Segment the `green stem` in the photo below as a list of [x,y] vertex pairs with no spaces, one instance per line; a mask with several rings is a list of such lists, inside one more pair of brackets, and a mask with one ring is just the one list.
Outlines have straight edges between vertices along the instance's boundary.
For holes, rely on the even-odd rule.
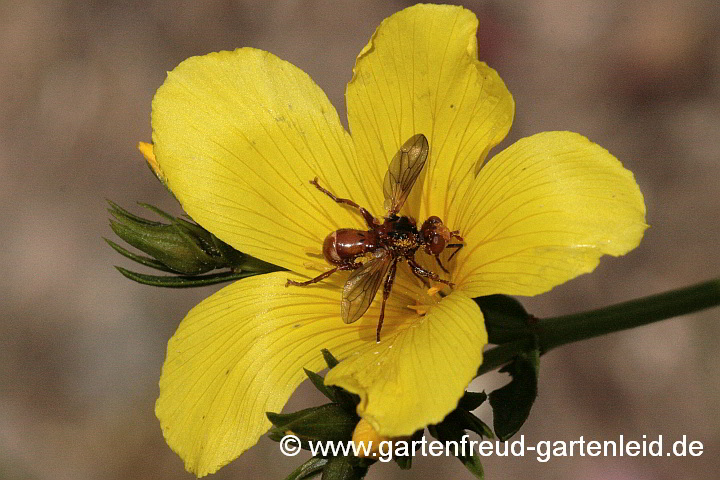
[[[532,328],[538,347],[542,353],[566,344],[636,327],[720,305],[720,278],[672,291],[646,297],[595,310],[552,318],[536,320]],[[517,354],[532,347],[534,343],[533,338],[527,338],[501,345],[486,352],[484,362],[478,371],[478,376],[501,366],[513,359]]]
[[546,352],[553,348],[570,343],[644,325],[666,319],[720,305],[720,278],[710,281],[676,290],[622,303],[601,309],[575,314],[557,317],[539,321],[536,327],[538,334],[541,351]]

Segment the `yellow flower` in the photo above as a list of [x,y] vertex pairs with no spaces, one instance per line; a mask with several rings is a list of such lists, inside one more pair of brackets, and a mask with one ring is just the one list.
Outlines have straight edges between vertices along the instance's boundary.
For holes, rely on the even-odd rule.
[[[477,59],[476,18],[470,11],[454,6],[416,5],[385,19],[359,55],[346,93],[350,136],[324,94],[305,73],[267,52],[248,48],[190,58],[171,71],[152,102],[154,168],[195,221],[237,249],[290,270],[249,278],[227,286],[192,309],[169,342],[156,409],[167,442],[184,460],[187,469],[201,476],[215,471],[255,444],[270,426],[264,412],[281,410],[292,392],[304,379],[303,367],[316,371],[325,367],[319,350],[326,348],[343,361],[326,376],[326,384],[338,385],[361,396],[358,413],[382,437],[400,437],[443,419],[456,405],[480,364],[487,337],[481,312],[472,297],[491,294],[536,295],[594,268],[603,254],[622,255],[638,245],[646,226],[644,201],[633,177],[611,154],[576,133],[546,132],[518,141],[481,166],[490,149],[507,135],[514,115],[514,101],[496,72]],[[425,134],[431,147],[428,162],[402,212],[421,221],[434,214],[465,238],[465,246],[448,265],[455,287],[448,296],[431,295],[402,263],[388,305],[380,343],[375,341],[380,295],[361,320],[346,326],[340,316],[341,291],[348,273],[338,273],[313,286],[285,288],[286,279],[305,280],[331,268],[322,258],[322,239],[337,228],[366,228],[357,212],[334,203],[308,183],[314,178],[339,197],[350,198],[380,218],[384,215],[382,184],[389,161],[404,142],[417,133]],[[437,267],[420,252],[416,257],[437,272]]]

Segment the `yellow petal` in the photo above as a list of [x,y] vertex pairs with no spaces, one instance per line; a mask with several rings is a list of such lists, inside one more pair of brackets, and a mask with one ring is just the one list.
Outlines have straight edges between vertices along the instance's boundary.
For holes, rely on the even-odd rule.
[[[495,71],[477,60],[476,32],[478,21],[473,13],[460,7],[444,5],[415,5],[395,14],[383,21],[357,59],[353,77],[347,88],[348,116],[350,128],[360,158],[372,165],[368,173],[369,183],[381,184],[389,162],[399,147],[414,134],[421,133],[428,138],[431,151],[423,181],[419,181],[404,211],[421,218],[436,214],[444,218],[463,182],[469,181],[477,163],[483,159],[490,148],[503,139],[509,130],[514,112],[514,102],[504,84]],[[370,205],[382,205],[381,192],[374,192]]]
[[[368,345],[374,346],[380,296],[362,319],[351,325],[344,324],[340,316],[343,275],[307,287],[285,287],[286,278],[301,279],[287,272],[276,272],[239,281],[222,289],[191,310],[169,342],[160,382],[160,395],[156,404],[156,414],[160,421],[167,443],[185,462],[186,469],[200,476],[214,472],[252,446],[270,427],[265,411],[279,412],[296,387],[305,379],[303,368],[318,371],[325,367],[320,349],[328,348],[339,360]],[[413,324],[413,319],[422,319],[405,306],[413,300],[399,288],[389,298],[383,330],[383,342],[390,342]],[[414,356],[425,353],[419,350],[406,352]]]
[[244,48],[229,52],[221,52],[187,59],[172,71],[153,99],[152,118],[154,153],[170,188],[193,219],[233,247],[264,260],[307,275],[316,275],[327,266],[321,256],[322,241],[326,235],[340,227],[364,226],[361,217],[349,208],[340,206],[308,183],[316,176],[324,187],[341,197],[347,197],[367,206],[365,191],[381,190],[381,184],[363,187],[355,161],[354,148],[333,107],[318,86],[302,71],[266,52]]
[[439,422],[453,409],[482,362],[482,353],[487,337],[481,312],[474,301],[460,293],[453,293],[431,307],[427,314],[378,344],[367,344],[344,360],[327,374],[325,384],[340,386],[361,396],[358,412],[381,436],[394,437],[409,435],[426,425]]
[[581,274],[593,271],[603,254],[616,256],[623,255],[638,245],[646,228],[643,197],[631,172],[623,168],[620,162],[607,151],[578,134],[567,132],[546,132],[520,140],[493,158],[484,166],[460,204],[457,216],[449,220],[450,227],[459,229],[467,245],[457,256],[457,269],[454,278],[459,290],[470,296],[499,293],[534,296]]

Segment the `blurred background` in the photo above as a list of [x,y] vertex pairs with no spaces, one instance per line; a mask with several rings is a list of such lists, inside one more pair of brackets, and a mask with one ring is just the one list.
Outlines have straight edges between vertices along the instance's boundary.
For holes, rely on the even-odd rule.
[[[167,71],[189,56],[248,45],[269,51],[309,72],[345,118],[344,91],[356,56],[382,19],[411,3],[402,1],[88,1],[0,1],[0,312],[0,479],[190,479],[178,457],[166,446],[153,411],[167,341],[186,311],[217,288],[177,291],[141,286],[123,278],[112,265],[132,266],[101,240],[110,236],[106,198],[140,214],[136,201],[149,202],[178,215],[181,210],[148,170],[135,144],[150,139],[150,102]],[[720,269],[717,250],[720,227],[720,4],[710,1],[468,1],[463,4],[478,14],[480,57],[500,72],[517,102],[516,119],[508,141],[548,129],[578,131],[610,150],[633,172],[645,196],[650,227],[640,247],[621,259],[604,258],[597,271],[523,303],[537,316],[551,316],[599,307],[717,277]],[[484,459],[487,479],[714,479],[720,469],[720,309],[716,309],[557,349],[542,359],[539,399],[523,432],[528,443],[543,440],[605,440],[654,438],[701,440],[706,452],[697,458],[558,458],[539,464],[533,456]],[[282,458],[275,443],[265,440],[216,475],[216,479],[282,478],[307,457]],[[369,479],[471,478],[455,459],[416,458],[411,472],[400,471],[393,462],[370,469]],[[305,385],[291,400],[292,409],[320,402]],[[497,373],[474,383],[475,389],[493,390],[506,380]],[[490,411],[480,410],[485,420],[491,422]]]

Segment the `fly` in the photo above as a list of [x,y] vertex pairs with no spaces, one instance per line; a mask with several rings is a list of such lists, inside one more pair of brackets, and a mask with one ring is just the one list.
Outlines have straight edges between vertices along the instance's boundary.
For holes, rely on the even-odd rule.
[[[428,141],[424,135],[418,133],[405,142],[393,158],[384,179],[383,190],[387,212],[382,220],[377,219],[367,210],[350,199],[339,198],[319,184],[317,177],[309,182],[337,203],[348,205],[358,210],[369,230],[343,228],[330,233],[323,242],[323,255],[333,268],[308,281],[299,282],[288,279],[285,286],[307,286],[321,281],[338,271],[348,270],[353,271],[344,285],[341,306],[341,315],[344,322],[350,324],[360,319],[369,307],[381,286],[383,286],[383,299],[376,332],[376,342],[380,341],[386,302],[391,292],[399,261],[407,261],[412,273],[428,286],[428,279],[454,287],[454,284],[423,268],[415,260],[415,252],[422,247],[427,254],[433,255],[442,270],[449,273],[440,260],[440,254],[447,248],[455,248],[448,261],[463,247],[463,243],[450,243],[453,239],[464,242],[458,231],[450,231],[438,216],[430,216],[419,229],[413,217],[398,215],[427,160],[429,149]],[[370,256],[364,263],[359,259]]]

